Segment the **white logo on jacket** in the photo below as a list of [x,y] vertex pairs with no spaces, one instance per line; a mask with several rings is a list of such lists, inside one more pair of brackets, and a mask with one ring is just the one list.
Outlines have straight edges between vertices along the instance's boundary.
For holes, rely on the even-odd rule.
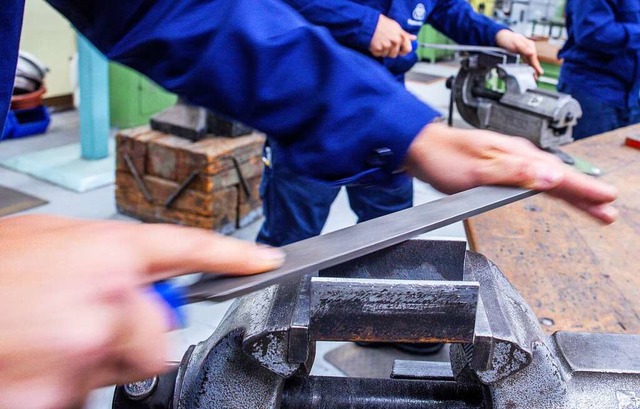
[[423,3],[418,3],[415,7],[412,13],[412,16],[414,20],[423,21],[425,21],[424,20],[426,16],[426,9]]
[[408,19],[407,22],[409,25],[416,26],[420,26],[424,24],[424,21],[426,17],[426,9],[423,3],[418,3],[415,7],[412,13],[412,18]]

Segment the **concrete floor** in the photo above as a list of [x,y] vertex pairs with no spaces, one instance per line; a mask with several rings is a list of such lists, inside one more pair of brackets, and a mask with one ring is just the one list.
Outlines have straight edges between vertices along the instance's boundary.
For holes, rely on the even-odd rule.
[[[113,219],[136,221],[120,214],[116,211],[113,185],[79,194],[53,185],[26,175],[0,168],[0,184],[50,201],[45,205],[22,213],[45,213],[82,218]],[[171,333],[172,346],[169,359],[179,361],[188,346],[207,338],[216,328],[232,301],[220,303],[201,303],[184,306],[189,325],[185,328]],[[47,134],[23,139],[3,141],[0,145],[0,160],[25,153],[79,142],[77,112],[65,112],[53,115],[51,125]],[[428,84],[408,82],[406,87],[423,100],[446,115],[448,107],[449,93],[443,80]],[[349,208],[347,199],[343,190],[333,205],[324,232],[332,231],[354,224],[356,219]],[[319,375],[343,376],[342,372],[323,359],[324,353],[343,344],[322,342],[317,345],[317,356],[312,373]],[[419,63],[413,70],[446,77],[457,73],[457,63],[441,63],[437,64]],[[94,392],[86,405],[86,409],[102,409],[110,407],[112,388],[104,388]],[[428,185],[417,181],[414,185],[416,205],[434,200],[443,196]],[[429,236],[465,238],[464,228],[460,222],[428,234]],[[260,226],[260,220],[236,232],[232,236],[253,241]],[[456,113],[455,123],[459,124],[460,120]]]

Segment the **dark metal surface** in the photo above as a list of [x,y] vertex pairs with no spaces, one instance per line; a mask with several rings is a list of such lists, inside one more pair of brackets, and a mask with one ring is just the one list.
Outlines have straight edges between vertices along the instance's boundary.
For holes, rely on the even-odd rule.
[[207,110],[203,108],[192,105],[180,99],[175,105],[154,115],[150,120],[151,129],[185,138],[194,141],[199,140],[206,136],[208,130],[207,121]]
[[604,334],[556,332],[553,337],[565,359],[573,372],[592,372],[626,374],[640,374],[640,335],[616,334]]
[[288,342],[289,342],[287,360],[291,363],[303,363],[308,361],[309,357],[309,345],[310,341],[309,334],[309,325],[311,312],[310,308],[311,276],[306,276],[301,280],[299,294],[293,312],[291,319],[291,324]]
[[[462,61],[460,70],[451,84],[452,95],[462,119],[476,128],[487,129],[510,135],[524,137],[543,149],[560,146],[572,142],[572,131],[582,113],[579,103],[569,95],[538,88],[534,76],[534,70],[529,65],[516,63],[511,56],[499,55],[477,51]],[[493,74],[494,68],[505,87],[505,92],[497,92],[486,87]]]
[[230,137],[235,137],[249,134],[253,132],[253,129],[242,123],[229,119],[209,110],[207,118],[207,127],[209,132],[215,135]]
[[453,381],[454,377],[450,362],[426,361],[396,360],[392,369],[391,378],[396,379],[442,380],[449,381]]
[[[117,386],[115,390],[112,404],[113,408],[122,409],[151,409],[164,408],[168,409],[172,407],[173,399],[173,394],[178,368],[174,363],[175,368],[166,373],[154,378],[156,383],[152,390],[145,394],[131,396],[131,383],[128,388],[127,386]],[[142,387],[145,382],[151,382],[151,379],[137,383]]]
[[137,187],[143,195],[145,199],[148,203],[153,203],[153,197],[147,188],[142,177],[138,171],[129,154],[124,152],[123,158],[128,169],[133,176]]
[[[436,377],[448,377],[444,367],[424,368],[400,364],[394,372],[401,377],[415,375],[421,379],[325,378],[310,376],[315,350],[315,338],[350,332],[344,328],[352,328],[356,337],[362,331],[359,316],[371,305],[371,316],[365,319],[380,327],[389,327],[387,340],[391,340],[408,325],[416,326],[416,333],[428,337],[443,324],[429,325],[414,321],[415,304],[422,308],[423,300],[414,304],[413,295],[393,294],[394,284],[382,286],[383,279],[370,279],[373,290],[366,292],[363,279],[347,278],[333,288],[317,287],[315,291],[310,280],[288,281],[238,298],[212,336],[188,351],[183,359],[174,385],[161,375],[157,387],[150,396],[140,401],[128,399],[121,388],[115,392],[114,408],[178,409],[209,408],[243,409],[316,408],[378,409],[457,408],[528,409],[637,408],[640,400],[640,335],[559,334],[550,338],[542,331],[535,314],[495,265],[481,255],[467,251],[464,255],[464,284],[477,280],[480,284],[473,341],[450,345],[451,370],[455,381],[432,380]],[[433,264],[442,264],[432,253],[441,246],[423,240],[397,245],[411,250],[390,249],[379,255],[368,255],[341,270],[347,272],[370,260],[373,265],[366,268],[368,275],[377,270],[421,276],[416,266],[424,264],[425,275],[433,274]],[[321,278],[313,284],[337,283],[338,278]],[[438,304],[450,302],[446,297],[431,301]],[[392,324],[384,320],[389,314],[397,318]],[[393,301],[398,296],[407,298],[396,306]],[[356,298],[359,293],[368,294],[362,303]],[[291,337],[294,325],[300,332]],[[415,285],[424,285],[425,281],[414,281]],[[449,247],[458,254],[454,243]],[[447,321],[449,314],[438,321]],[[438,284],[452,284],[441,280]]]
[[474,282],[368,279],[348,279],[317,277],[312,279],[311,294],[311,318],[309,328],[310,338],[314,340],[335,341],[395,342],[425,343],[430,342],[472,342],[478,293],[478,284]]
[[482,390],[480,386],[462,386],[454,382],[436,381],[427,383],[404,380],[348,378],[328,377],[297,377],[289,380],[285,383],[281,408],[286,409],[420,409],[445,409],[484,408]]
[[244,294],[287,280],[324,269],[399,243],[417,235],[431,231],[533,195],[539,192],[518,188],[491,186],[484,186],[469,190],[422,205],[375,219],[344,229],[291,244],[283,247],[287,257],[283,266],[270,272],[251,276],[216,277],[196,283],[189,288],[187,297],[189,301],[216,300],[224,300]]
[[234,168],[235,169],[242,188],[248,200],[251,200],[252,198],[251,190],[246,179],[243,174],[240,163],[236,157],[231,155],[223,158],[223,159],[227,159],[232,161]]
[[227,118],[201,107],[190,104],[183,99],[179,99],[175,105],[161,112],[154,115],[150,120],[151,129],[185,138],[194,141],[200,140],[212,134],[217,136],[232,137],[246,135],[251,133],[253,129],[239,122]]
[[[468,252],[465,264],[472,276],[466,278],[477,280],[480,284],[480,297],[481,301],[478,306],[474,341],[472,346],[467,346],[464,352],[458,350],[464,347],[458,345],[451,347],[455,354],[459,351],[465,358],[472,357],[472,368],[478,378],[484,383],[494,383],[509,377],[529,366],[533,358],[532,344],[540,339],[542,335],[537,319],[523,299],[507,281],[502,274],[492,263],[482,256]],[[454,373],[458,372],[454,366]]]
[[432,240],[412,239],[391,247],[377,251],[320,271],[318,276],[325,277],[395,279],[406,280],[433,280],[464,281],[464,265],[466,250],[466,239]]
[[147,398],[152,395],[155,391],[158,385],[158,377],[154,375],[154,377],[139,381],[133,382],[123,385],[123,389],[126,394],[130,399],[138,401]]

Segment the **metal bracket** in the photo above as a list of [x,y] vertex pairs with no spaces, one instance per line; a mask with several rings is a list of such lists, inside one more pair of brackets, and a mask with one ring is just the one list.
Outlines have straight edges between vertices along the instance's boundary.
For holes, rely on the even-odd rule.
[[240,183],[248,199],[251,200],[252,198],[251,192],[248,184],[242,172],[240,164],[238,160],[233,156],[226,156],[222,158],[231,160],[238,176]]
[[167,198],[164,203],[164,207],[168,208],[182,193],[194,179],[198,176],[199,172],[198,170],[194,170],[181,184],[176,190],[176,191]]
[[147,188],[142,177],[141,177],[130,156],[128,153],[124,153],[123,158],[130,172],[133,176],[137,187],[143,195],[146,201],[153,204],[153,197]]

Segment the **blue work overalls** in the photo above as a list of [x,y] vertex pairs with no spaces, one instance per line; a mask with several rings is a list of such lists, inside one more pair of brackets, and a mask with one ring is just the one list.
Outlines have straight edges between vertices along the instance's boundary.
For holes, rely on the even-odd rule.
[[[346,185],[350,206],[361,222],[411,207],[413,203],[413,189],[411,177],[403,173],[397,173],[391,182],[371,183],[363,184],[361,180],[343,180],[339,184],[329,185],[316,182],[291,169],[290,162],[292,158],[287,156],[278,140],[269,137],[265,149],[265,165],[261,187],[264,221],[256,241],[274,246],[281,246],[320,234],[327,219],[331,205],[339,192],[341,184]],[[417,35],[424,23],[431,24],[450,37],[463,44],[494,45],[496,32],[504,28],[483,16],[476,14],[465,0],[426,1],[410,0],[285,0],[311,22],[327,28],[340,43],[369,57],[375,58],[367,51],[381,13],[399,23],[405,31]],[[417,62],[417,40],[414,44],[414,51],[403,57],[377,59],[399,83],[403,83],[405,73]],[[385,151],[381,150],[367,158],[372,165],[384,166]],[[359,121],[364,124],[370,120],[367,112],[358,112]],[[333,158],[328,158],[321,166],[332,167]],[[349,152],[338,153],[340,160],[348,159]],[[351,137],[349,132],[341,131],[341,135],[345,140]],[[362,71],[361,76],[368,77],[368,72]],[[389,173],[397,170],[389,167]],[[345,101],[345,110],[350,102]]]
[[[288,5],[278,0],[48,0],[109,58],[134,68],[165,88],[193,102],[245,123],[270,135],[282,143],[292,169],[309,177],[329,183],[360,176],[364,180],[384,180],[392,177],[388,169],[400,168],[410,144],[421,129],[440,114],[409,93],[374,62],[339,45],[326,30],[311,25]],[[13,83],[24,0],[5,0],[0,10],[0,122],[4,122]],[[384,166],[370,164],[369,156],[379,148],[390,151]],[[359,121],[362,113],[368,117],[366,124]],[[330,157],[332,166],[324,166]],[[344,132],[350,135],[350,139],[343,138]]]
[[558,90],[570,94],[580,102],[583,110],[583,116],[579,121],[573,132],[574,138],[579,139],[636,123],[640,123],[640,0],[567,0],[566,19],[568,39],[558,56],[564,60],[559,80]]

